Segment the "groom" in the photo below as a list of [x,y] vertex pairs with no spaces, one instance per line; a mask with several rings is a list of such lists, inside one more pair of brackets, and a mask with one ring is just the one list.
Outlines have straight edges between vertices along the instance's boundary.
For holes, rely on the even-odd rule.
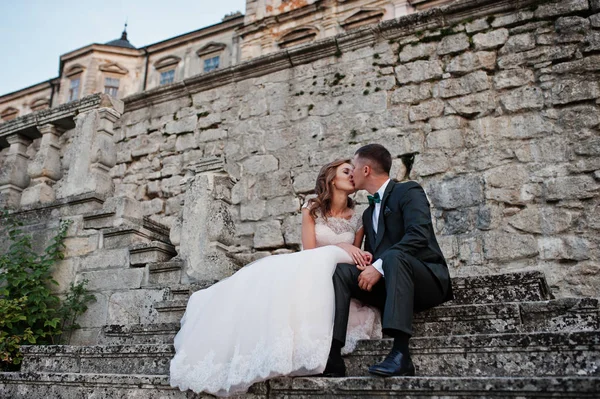
[[434,307],[453,298],[451,283],[447,266],[434,234],[428,200],[421,186],[415,182],[396,183],[389,178],[392,160],[389,150],[378,144],[369,144],[357,150],[353,159],[353,178],[356,189],[363,189],[371,193],[368,197],[370,205],[363,214],[363,223],[365,234],[365,250],[373,254],[374,262],[362,271],[352,264],[338,264],[333,279],[336,306],[332,346],[324,375],[338,377],[345,376],[345,366],[340,350],[344,346],[351,298],[355,298],[364,303],[378,307],[383,313],[382,319],[383,333],[394,338],[393,348],[384,361],[369,368],[370,373],[381,376],[411,376],[416,372],[409,353],[409,340],[412,334],[413,313]]

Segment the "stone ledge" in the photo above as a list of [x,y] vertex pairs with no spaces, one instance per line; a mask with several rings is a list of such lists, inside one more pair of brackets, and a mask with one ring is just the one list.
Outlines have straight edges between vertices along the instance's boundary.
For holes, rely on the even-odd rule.
[[465,19],[482,17],[494,13],[512,11],[536,4],[540,0],[462,0],[443,6],[385,21],[376,26],[357,29],[288,50],[283,50],[263,56],[223,69],[195,76],[167,86],[160,87],[127,97],[124,101],[128,112],[145,107],[247,79],[266,75],[320,59],[337,55],[343,50],[348,51],[372,45],[380,37],[386,40],[390,40],[409,35],[421,30],[447,27]]
[[0,124],[0,148],[7,147],[6,136],[12,134],[19,133],[31,138],[37,138],[42,136],[37,129],[38,126],[50,123],[58,126],[64,129],[70,129],[75,126],[73,119],[77,114],[85,112],[95,108],[106,107],[115,109],[119,114],[123,113],[123,102],[102,93],[98,93],[82,98],[81,100],[72,102],[48,109],[37,111]]
[[[335,378],[302,377],[294,378],[282,377],[252,386],[248,394],[240,396],[247,399],[270,398],[322,398],[391,397],[448,398],[449,396],[462,398],[485,397],[503,397],[530,398],[556,396],[567,398],[596,398],[600,387],[600,377],[492,377],[400,377],[384,378],[361,377]],[[101,389],[103,397],[118,398],[132,397],[150,399],[196,399],[213,397],[208,395],[197,395],[189,391],[183,392],[169,385],[168,376],[96,374],[58,373],[0,373],[0,396],[15,399],[79,398],[96,396]]]
[[563,377],[559,378],[527,377],[495,378],[455,377],[403,377],[381,378],[356,377],[351,378],[281,378],[269,381],[271,398],[287,398],[360,397],[389,397],[390,393],[396,397],[417,398],[445,398],[452,397],[469,398],[478,397],[482,398],[495,397],[547,397],[556,394],[566,398],[591,398],[595,396],[600,388],[600,379],[591,377]]
[[[600,352],[600,335],[595,331],[588,332],[496,334],[417,338],[411,339],[411,350],[419,375],[440,376],[559,376],[577,375],[600,376],[600,368],[597,362]],[[143,374],[167,374],[174,349],[172,344],[144,344],[140,345],[101,345],[84,347],[70,346],[24,346],[23,371],[100,373]],[[368,365],[378,362],[390,351],[392,341],[388,339],[378,340],[364,340],[359,342],[355,351],[345,358],[349,376],[365,375]]]

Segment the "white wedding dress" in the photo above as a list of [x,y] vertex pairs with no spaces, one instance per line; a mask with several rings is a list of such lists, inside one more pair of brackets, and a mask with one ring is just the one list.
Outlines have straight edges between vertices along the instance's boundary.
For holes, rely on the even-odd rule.
[[[356,231],[361,227],[361,216],[356,212],[350,220],[339,218],[317,218],[315,227],[317,248],[289,254],[269,256],[247,265],[232,276],[208,288],[194,293],[190,298],[174,343],[176,353],[170,364],[170,384],[181,389],[209,393],[219,396],[229,396],[244,393],[253,383],[282,375],[295,376],[317,374],[324,370],[331,345],[335,305],[332,277],[337,263],[354,263],[346,251],[335,245],[342,242],[353,243]],[[359,339],[381,338],[381,325],[379,311],[352,300],[346,345],[342,353],[351,352]]]

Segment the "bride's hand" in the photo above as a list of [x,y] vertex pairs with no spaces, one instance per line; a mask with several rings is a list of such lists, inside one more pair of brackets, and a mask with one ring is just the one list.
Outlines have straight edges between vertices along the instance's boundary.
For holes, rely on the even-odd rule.
[[368,265],[372,264],[373,260],[373,256],[370,252],[364,251],[362,251],[363,258],[367,265]]
[[373,258],[372,254],[366,251],[361,251],[362,260],[363,260],[362,264],[358,264],[357,262],[356,266],[357,268],[362,271],[366,269],[366,267],[372,263]]
[[357,267],[362,270],[371,263],[366,262],[363,253],[365,252],[351,244],[342,243],[338,245],[348,253],[353,260]]

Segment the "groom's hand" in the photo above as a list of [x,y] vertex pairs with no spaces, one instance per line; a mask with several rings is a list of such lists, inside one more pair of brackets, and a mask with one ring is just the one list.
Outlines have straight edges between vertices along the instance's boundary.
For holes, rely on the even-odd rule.
[[358,284],[360,289],[370,292],[375,284],[381,279],[382,275],[371,264],[362,271],[358,278]]

